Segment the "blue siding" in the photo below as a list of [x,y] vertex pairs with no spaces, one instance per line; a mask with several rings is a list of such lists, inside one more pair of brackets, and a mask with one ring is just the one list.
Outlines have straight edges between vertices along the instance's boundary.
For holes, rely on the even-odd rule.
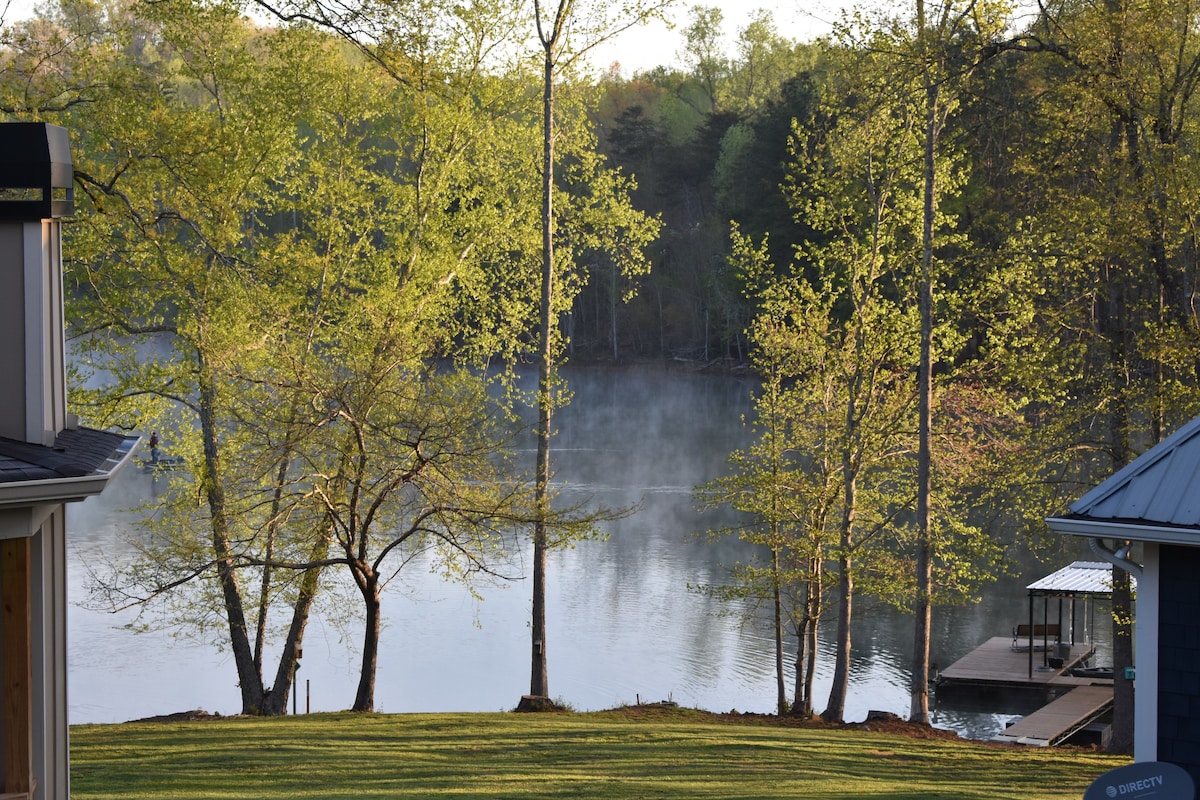
[[1184,767],[1200,787],[1200,548],[1163,545],[1160,556],[1158,715],[1158,759]]

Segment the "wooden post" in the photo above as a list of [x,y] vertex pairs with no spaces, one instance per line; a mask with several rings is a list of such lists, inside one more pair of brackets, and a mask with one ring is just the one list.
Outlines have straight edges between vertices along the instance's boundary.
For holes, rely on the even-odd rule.
[[20,795],[32,793],[32,694],[30,584],[30,543],[28,538],[13,538],[0,541],[0,631],[3,637],[0,657],[3,679],[2,715],[3,719],[3,792]]

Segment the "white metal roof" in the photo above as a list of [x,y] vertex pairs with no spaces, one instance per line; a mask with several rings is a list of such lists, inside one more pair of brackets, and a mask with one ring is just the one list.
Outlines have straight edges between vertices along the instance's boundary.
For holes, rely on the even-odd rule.
[[1132,539],[1200,545],[1200,417],[1196,417],[1072,504],[1068,514],[1046,521],[1057,532],[1091,537]]
[[1047,595],[1111,595],[1112,588],[1111,571],[1113,566],[1104,562],[1077,561],[1027,586],[1030,594]]

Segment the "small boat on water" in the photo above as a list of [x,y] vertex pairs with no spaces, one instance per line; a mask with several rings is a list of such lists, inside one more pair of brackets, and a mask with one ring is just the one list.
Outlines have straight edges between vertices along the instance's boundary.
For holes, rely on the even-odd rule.
[[177,470],[182,469],[185,465],[182,456],[160,456],[156,459],[143,459],[139,460],[139,466],[145,471],[172,470]]
[[1100,679],[1112,680],[1114,676],[1112,666],[1105,667],[1101,666],[1091,667],[1080,666],[1069,669],[1069,674],[1074,677]]

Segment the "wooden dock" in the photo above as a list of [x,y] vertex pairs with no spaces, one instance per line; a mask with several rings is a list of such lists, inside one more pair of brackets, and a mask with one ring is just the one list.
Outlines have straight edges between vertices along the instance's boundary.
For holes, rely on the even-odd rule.
[[1112,685],[1077,686],[1059,698],[1015,723],[995,737],[996,741],[1047,747],[1055,745],[1067,739],[1107,712],[1113,702],[1113,690]]
[[[1041,690],[1049,702],[995,737],[996,741],[1043,746],[1058,744],[1084,728],[1108,711],[1113,701],[1112,678],[1076,677],[1069,674],[1070,669],[1083,663],[1093,652],[1091,645],[1072,645],[1069,650],[1055,647],[1048,654],[1037,648],[1032,654],[1032,672],[1029,647],[1014,647],[1012,637],[994,637],[945,669],[938,676],[937,691],[976,690],[980,691]],[[1055,655],[1056,667],[1049,666],[1050,655]]]
[[1069,656],[1064,654],[1061,666],[1053,668],[1042,665],[1049,660],[1040,649],[1033,653],[1033,669],[1030,673],[1030,654],[1028,649],[1013,649],[1011,637],[993,637],[941,672],[938,678],[938,686],[980,686],[998,688],[1054,688],[1091,685],[1101,682],[1093,678],[1075,678],[1068,671],[1092,655],[1094,649],[1089,645],[1071,645]]

